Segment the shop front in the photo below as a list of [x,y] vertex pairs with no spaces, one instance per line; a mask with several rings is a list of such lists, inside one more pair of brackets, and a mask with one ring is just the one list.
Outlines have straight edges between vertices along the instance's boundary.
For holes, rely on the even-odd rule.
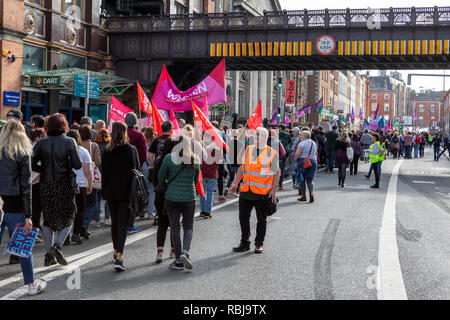
[[[58,112],[65,114],[70,125],[75,122],[79,123],[80,119],[87,114],[93,118],[93,122],[99,119],[106,121],[107,108],[111,95],[120,96],[129,88],[134,85],[134,81],[98,72],[94,72],[79,68],[71,68],[67,69],[35,72],[26,73],[23,80],[22,97],[22,110],[24,114],[24,120],[28,121],[32,115],[37,114],[45,115]],[[89,86],[88,101],[86,101],[87,90],[87,84],[89,78]]]

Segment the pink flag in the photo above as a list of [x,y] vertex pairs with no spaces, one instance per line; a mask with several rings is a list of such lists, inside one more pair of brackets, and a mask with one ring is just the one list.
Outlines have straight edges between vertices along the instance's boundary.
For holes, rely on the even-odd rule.
[[181,134],[181,130],[178,123],[178,120],[172,108],[170,108],[170,122],[172,122],[174,131],[173,130],[174,136]]
[[206,95],[204,98],[204,104],[202,110],[206,117],[208,117],[208,99]]
[[155,90],[153,94],[153,100],[159,109],[168,110],[172,107],[174,112],[180,112],[192,110],[191,100],[197,105],[204,105],[205,97],[209,97],[207,100],[209,104],[214,104],[222,102],[226,102],[225,79],[225,59],[223,59],[216,67],[202,82],[191,88],[185,91],[180,91],[171,78],[165,66],[163,68]]
[[116,121],[125,121],[125,115],[128,113],[133,112],[133,110],[127,107],[119,101],[112,94],[111,103],[111,107],[109,115],[110,119]]

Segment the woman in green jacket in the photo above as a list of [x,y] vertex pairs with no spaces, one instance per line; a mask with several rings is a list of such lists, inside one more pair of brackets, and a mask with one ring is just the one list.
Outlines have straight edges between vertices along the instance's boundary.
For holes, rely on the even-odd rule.
[[[191,145],[191,141],[186,135],[179,135],[177,145],[173,148],[173,152],[165,156],[160,170],[158,174],[158,180],[160,184],[168,186],[165,196],[167,212],[169,217],[171,229],[171,237],[175,253],[175,260],[169,267],[175,270],[192,269],[189,252],[193,234],[193,225],[196,193],[195,186],[198,182],[200,167],[192,151]],[[180,217],[183,216],[183,249],[180,238]]]

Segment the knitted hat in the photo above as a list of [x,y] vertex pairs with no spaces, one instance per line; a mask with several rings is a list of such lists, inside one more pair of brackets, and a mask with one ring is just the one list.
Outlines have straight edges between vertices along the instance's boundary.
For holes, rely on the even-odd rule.
[[134,127],[137,123],[137,115],[133,112],[129,112],[131,113],[126,114],[125,118],[125,122],[128,127]]

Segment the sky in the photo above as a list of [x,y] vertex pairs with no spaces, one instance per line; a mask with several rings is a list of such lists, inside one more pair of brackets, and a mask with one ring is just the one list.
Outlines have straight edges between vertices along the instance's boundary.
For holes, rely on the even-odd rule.
[[[369,7],[373,9],[394,7],[398,8],[415,6],[416,7],[450,6],[450,0],[389,0],[348,0],[344,1],[328,0],[300,1],[302,0],[279,0],[282,9],[291,10],[301,10],[306,9],[310,10],[319,9],[343,9],[347,8],[354,9],[366,9]],[[411,87],[415,90],[427,89],[442,90],[443,88],[443,77],[413,77],[412,80]],[[418,73],[439,74],[443,74],[445,70],[397,70],[402,73],[402,77],[406,83],[408,73]],[[450,90],[450,77],[447,77],[445,83],[446,90]],[[378,70],[371,70],[370,75],[378,75]],[[445,73],[450,76],[450,68]]]

